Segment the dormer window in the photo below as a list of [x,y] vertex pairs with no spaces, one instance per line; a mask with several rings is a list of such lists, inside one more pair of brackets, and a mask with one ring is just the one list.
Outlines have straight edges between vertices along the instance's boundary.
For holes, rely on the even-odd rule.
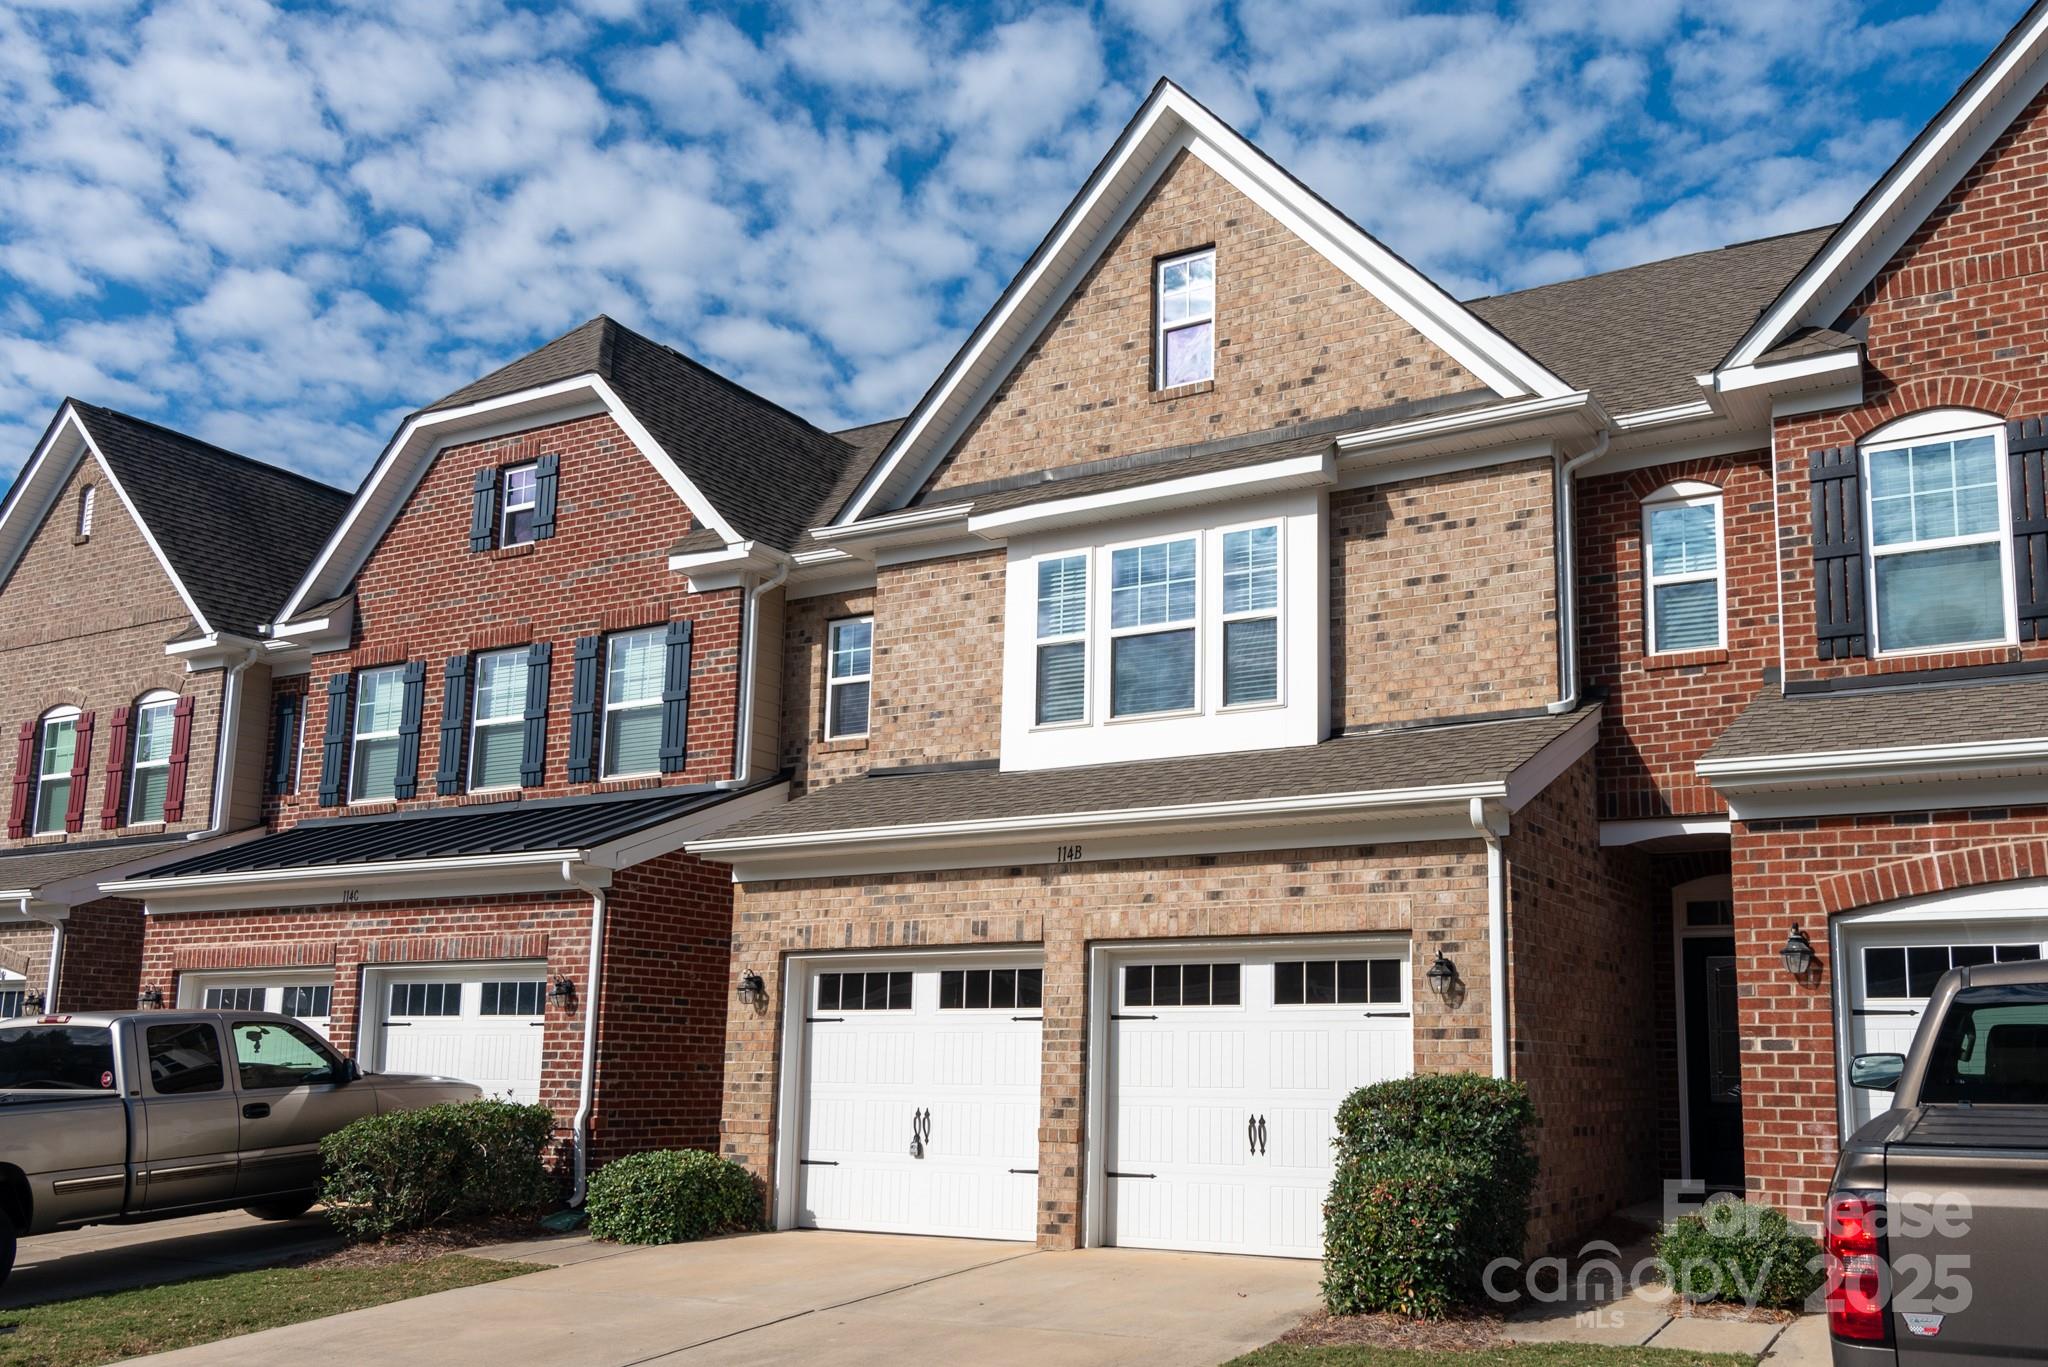
[[508,468],[503,473],[499,545],[512,546],[527,544],[535,540],[534,529],[537,500],[537,465],[531,463]]
[[1157,386],[1163,390],[1211,380],[1214,372],[1215,251],[1211,248],[1158,261],[1155,293]]
[[96,493],[96,485],[87,484],[79,491],[75,536],[80,543],[90,538],[93,528]]

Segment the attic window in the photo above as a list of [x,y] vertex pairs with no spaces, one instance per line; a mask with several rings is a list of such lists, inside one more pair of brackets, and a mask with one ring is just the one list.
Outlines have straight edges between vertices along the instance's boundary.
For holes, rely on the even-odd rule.
[[1211,248],[1161,260],[1157,264],[1155,349],[1158,387],[1166,390],[1213,379],[1215,298],[1215,251]]
[[79,492],[76,531],[76,539],[81,542],[89,539],[93,528],[96,488],[94,484],[86,484]]
[[507,547],[530,543],[535,540],[534,527],[537,496],[537,466],[531,463],[508,468],[503,473],[503,487],[499,544]]

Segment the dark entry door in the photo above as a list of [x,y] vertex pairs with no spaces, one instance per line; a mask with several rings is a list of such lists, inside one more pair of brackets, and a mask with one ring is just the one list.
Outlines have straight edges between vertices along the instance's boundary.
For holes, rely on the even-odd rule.
[[1714,1190],[1743,1188],[1741,1087],[1735,953],[1733,937],[1696,937],[1683,940],[1686,1078],[1691,1161],[1690,1176]]

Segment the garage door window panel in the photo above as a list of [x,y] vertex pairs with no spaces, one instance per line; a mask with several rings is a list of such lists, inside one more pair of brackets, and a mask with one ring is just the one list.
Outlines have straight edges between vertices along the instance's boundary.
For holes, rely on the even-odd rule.
[[236,1021],[231,1030],[240,1088],[245,1091],[282,1089],[333,1083],[337,1077],[335,1059],[300,1027],[272,1021]]
[[1237,1007],[1241,1005],[1242,985],[1242,966],[1236,962],[1134,965],[1125,968],[1124,1005],[1131,1006],[1172,1007]]
[[907,971],[891,972],[852,972],[819,974],[817,978],[817,1003],[819,1011],[909,1011],[912,1007],[912,974]]
[[324,985],[308,986],[287,986],[282,989],[280,1011],[284,1014],[302,1018],[325,1020],[330,1017],[331,987]]
[[939,976],[939,1009],[944,1010],[1040,1010],[1042,1003],[1042,969],[994,969],[943,970]]
[[1284,961],[1275,964],[1274,999],[1275,1006],[1395,1005],[1402,1003],[1402,961],[1392,958]]
[[538,980],[502,981],[487,981],[482,984],[480,1014],[487,1016],[518,1016],[537,1017],[543,1014],[545,982]]
[[264,997],[266,989],[260,986],[239,986],[235,987],[209,987],[204,993],[202,1005],[210,1010],[249,1011],[265,1009]]
[[458,982],[412,982],[392,984],[390,1015],[394,1017],[452,1017],[460,1014],[462,984]]

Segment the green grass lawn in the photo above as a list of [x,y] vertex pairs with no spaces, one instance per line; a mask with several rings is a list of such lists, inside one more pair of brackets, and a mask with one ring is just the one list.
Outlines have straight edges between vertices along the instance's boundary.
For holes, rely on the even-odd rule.
[[0,1311],[0,1367],[93,1367],[119,1359],[175,1349],[441,1291],[504,1279],[536,1270],[535,1266],[446,1254],[424,1261],[376,1266],[317,1266],[271,1268]]
[[1322,1347],[1269,1346],[1233,1360],[1225,1367],[1753,1367],[1755,1359],[1746,1355],[1717,1354],[1635,1347],[1610,1347],[1574,1344],[1534,1344],[1461,1352],[1440,1352],[1348,1346]]

